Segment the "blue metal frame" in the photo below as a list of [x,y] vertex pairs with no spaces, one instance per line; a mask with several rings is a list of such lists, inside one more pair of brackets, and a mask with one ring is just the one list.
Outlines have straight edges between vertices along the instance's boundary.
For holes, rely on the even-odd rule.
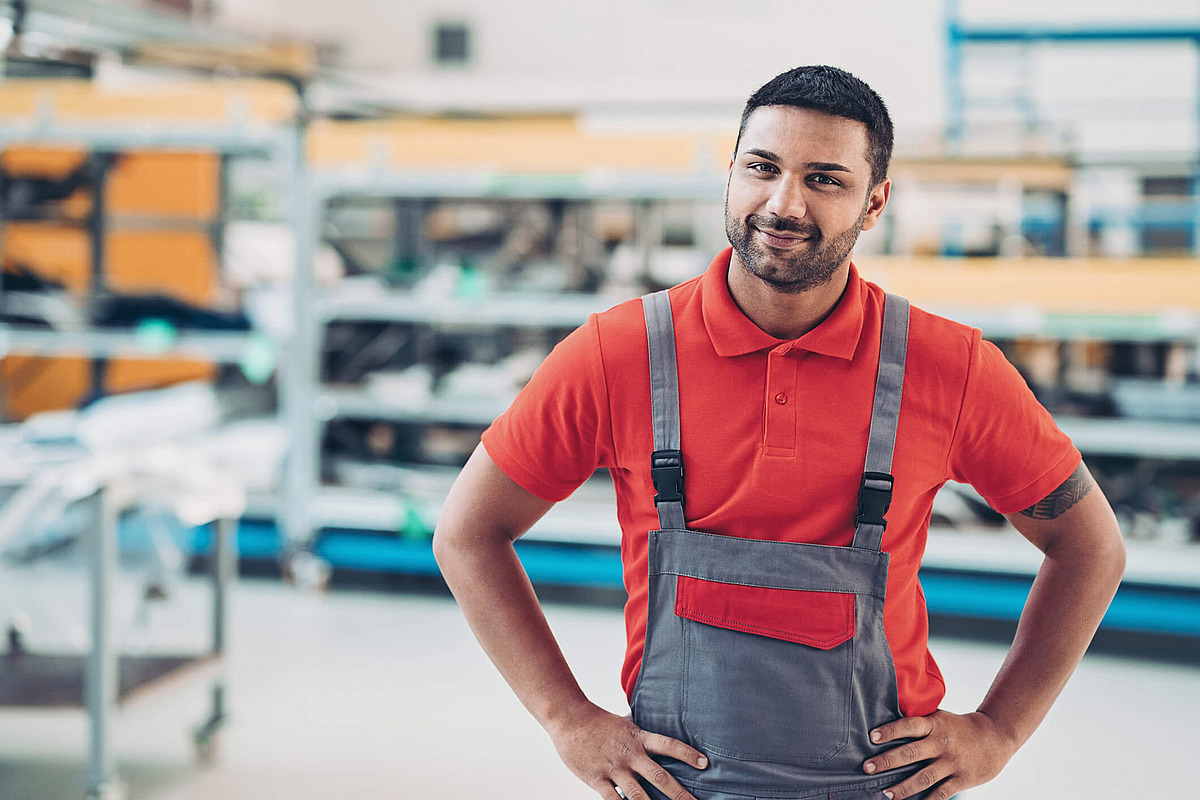
[[[961,16],[959,0],[945,0],[947,48],[946,60],[947,123],[945,137],[948,149],[953,153],[961,147],[965,126],[968,101],[963,84],[963,48],[969,43],[1021,43],[1030,45],[1040,43],[1191,42],[1200,55],[1200,25],[1153,25],[1139,26],[1123,24],[1064,27],[1037,25],[1015,26],[964,26]],[[1200,141],[1196,141],[1196,158],[1192,165],[1193,232],[1192,239],[1194,252],[1200,257]],[[1035,106],[1031,95],[1015,98],[1025,115],[1027,125],[1034,125]],[[1195,117],[1200,138],[1200,74],[1198,74]],[[1023,85],[1023,91],[1032,92],[1032,87]]]

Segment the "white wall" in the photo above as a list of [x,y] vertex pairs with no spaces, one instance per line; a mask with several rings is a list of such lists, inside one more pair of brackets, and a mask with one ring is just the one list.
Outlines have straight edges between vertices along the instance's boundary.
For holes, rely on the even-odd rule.
[[[341,43],[346,65],[378,76],[376,84],[407,104],[419,107],[562,109],[650,107],[668,114],[680,105],[734,119],[747,94],[774,74],[801,63],[831,63],[850,70],[875,87],[890,105],[902,142],[940,129],[946,116],[944,0],[865,0],[843,4],[819,1],[725,0],[500,0],[218,0],[221,20]],[[1028,62],[1042,113],[1071,125],[1083,146],[1100,149],[1185,149],[1197,142],[1195,111],[1200,65],[1190,45],[1036,47]],[[1200,25],[1200,6],[1193,0],[961,0],[963,19],[980,23],[1038,22],[1051,25],[1105,23]],[[468,22],[473,35],[471,64],[460,68],[437,67],[431,60],[432,26],[439,20]],[[972,85],[1012,83],[1015,63],[982,55],[966,65]]]

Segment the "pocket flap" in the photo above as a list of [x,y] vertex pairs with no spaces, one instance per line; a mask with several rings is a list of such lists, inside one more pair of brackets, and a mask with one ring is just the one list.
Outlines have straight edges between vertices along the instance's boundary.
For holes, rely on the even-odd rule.
[[677,579],[675,612],[678,616],[705,624],[793,642],[828,650],[852,638],[855,631],[855,594],[757,587],[703,580],[680,575]]

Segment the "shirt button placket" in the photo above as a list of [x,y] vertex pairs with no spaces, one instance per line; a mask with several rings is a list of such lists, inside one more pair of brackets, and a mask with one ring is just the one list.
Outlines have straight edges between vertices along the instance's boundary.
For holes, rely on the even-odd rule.
[[789,402],[795,385],[798,364],[790,346],[781,346],[770,351],[768,355],[767,376],[767,389],[765,421],[766,426],[765,439],[766,454],[776,456],[794,456],[796,433],[795,404]]

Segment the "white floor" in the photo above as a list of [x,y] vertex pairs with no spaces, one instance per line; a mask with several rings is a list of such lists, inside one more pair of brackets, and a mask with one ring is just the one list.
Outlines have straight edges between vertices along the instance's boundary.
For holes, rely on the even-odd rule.
[[[489,800],[583,800],[596,796],[562,767],[547,737],[529,718],[475,643],[451,599],[369,592],[306,593],[272,581],[244,581],[235,594],[230,668],[232,721],[224,733],[216,764],[207,768],[195,765],[188,730],[204,716],[206,697],[203,684],[168,686],[123,709],[114,728],[119,763],[131,800],[397,799],[485,798]],[[1087,658],[1045,724],[996,781],[967,793],[971,800],[1012,798],[1139,798],[1192,796],[1195,779],[1185,774],[1200,748],[1200,668],[1098,656]],[[64,800],[79,797],[87,723],[81,712],[0,711],[0,797],[4,800]],[[625,714],[618,678],[623,637],[619,610],[551,605],[547,614],[582,685],[596,702]],[[1004,656],[1003,647],[938,639],[932,646],[952,689],[945,706],[958,712],[974,708]],[[172,635],[200,642],[203,628]]]

